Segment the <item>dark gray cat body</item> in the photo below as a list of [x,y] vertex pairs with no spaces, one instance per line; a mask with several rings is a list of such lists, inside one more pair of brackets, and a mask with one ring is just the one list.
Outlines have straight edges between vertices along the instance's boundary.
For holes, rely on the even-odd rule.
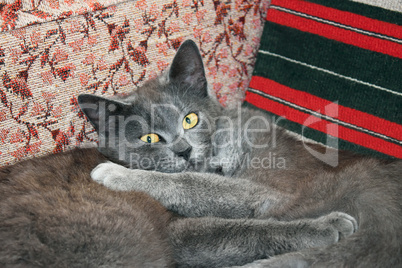
[[[282,222],[272,219],[254,219],[259,208],[258,198],[250,197],[231,187],[233,183],[242,188],[244,182],[221,176],[203,178],[200,185],[185,173],[183,178],[164,178],[164,173],[160,173],[163,185],[147,179],[143,181],[143,187],[155,189],[166,207],[192,218],[177,217],[147,194],[135,191],[123,192],[110,190],[90,179],[90,171],[106,160],[95,148],[87,149],[78,149],[68,152],[25,161],[12,166],[0,168],[0,267],[190,267],[218,267],[244,264],[274,255],[303,249],[330,245],[354,233],[357,227],[356,219],[344,213],[336,212],[313,219],[305,219]],[[158,168],[175,176],[181,170],[203,170],[207,172],[227,172],[205,161],[203,156],[192,162],[188,143],[184,139],[172,144],[168,150],[155,147],[134,146],[157,137],[148,136],[139,143],[136,134],[139,122],[145,127],[151,118],[147,118],[147,111],[139,106],[134,107],[141,116],[134,116],[130,106],[114,101],[108,103],[107,112],[115,113],[117,121],[123,118],[130,142],[125,141],[116,149],[111,145],[107,149],[102,142],[115,140],[110,132],[101,128],[103,123],[91,118],[100,131],[100,151],[110,158],[118,161],[121,156],[130,158],[130,151],[144,159],[165,159]],[[164,96],[158,95],[159,80],[148,83],[139,102],[144,106]],[[90,116],[95,113],[83,104],[83,100],[97,100],[95,108],[102,113],[99,98],[88,95],[79,97],[82,107]],[[177,76],[186,84],[188,77],[186,71],[176,65]],[[204,134],[192,136],[191,141],[201,144],[209,144]],[[164,128],[166,137],[164,148],[169,138],[168,133],[178,126],[173,121]],[[164,116],[171,116],[173,111],[164,110],[156,119],[158,125],[164,122]],[[197,111],[202,102],[198,103],[192,102],[180,108]],[[242,189],[247,195],[252,188],[258,195],[261,188],[247,182],[248,189]],[[209,115],[220,114],[220,108],[211,102]],[[180,51],[195,53],[194,45],[187,43]],[[168,93],[171,101],[179,105],[185,103],[172,93]],[[214,151],[209,147],[199,149],[203,155],[211,155]],[[177,163],[165,160],[174,155],[178,155]],[[268,203],[278,201],[273,191]],[[208,98],[201,90],[198,99]],[[123,170],[125,179],[126,169],[116,164],[112,164]],[[195,177],[207,174],[194,173]],[[192,163],[187,169],[187,159]],[[211,187],[212,180],[218,188]],[[178,53],[178,59],[186,53]],[[189,207],[181,207],[184,201]],[[204,124],[200,117],[199,127]],[[128,101],[133,95],[123,99]],[[154,169],[151,162],[148,168]],[[227,178],[228,184],[222,183]]]
[[[144,193],[112,191],[90,179],[90,170],[106,160],[96,149],[78,149],[68,152],[25,161],[12,166],[0,168],[0,267],[69,267],[133,267],[144,268],[185,266],[204,267],[221,266],[225,264],[240,264],[260,258],[289,251],[332,244],[340,239],[339,235],[346,236],[352,233],[356,227],[354,219],[346,214],[334,213],[317,219],[286,222],[249,220],[235,221],[208,217],[192,219],[175,217],[156,201]],[[174,252],[180,252],[190,258],[185,262],[174,262]],[[202,256],[209,251],[209,256]]]
[[[136,190],[146,192],[169,209],[187,217],[199,217],[212,216],[224,219],[212,219],[204,218],[205,222],[190,219],[189,239],[171,239],[178,263],[188,264],[203,263],[209,265],[238,265],[257,258],[267,258],[275,254],[298,250],[291,241],[287,244],[275,244],[293,234],[312,234],[299,225],[294,229],[279,226],[295,219],[314,218],[336,211],[341,211],[356,217],[359,227],[357,232],[333,245],[293,252],[256,262],[246,267],[302,267],[310,265],[320,267],[394,267],[402,265],[401,247],[402,239],[402,161],[385,161],[334,151],[315,145],[307,146],[326,153],[325,163],[314,157],[305,149],[305,144],[290,136],[283,130],[274,126],[266,114],[245,108],[230,110],[222,109],[213,97],[209,96],[201,58],[194,43],[186,41],[179,50],[167,75],[149,82],[130,95],[109,100],[89,95],[82,95],[79,99],[84,112],[100,134],[100,151],[109,157],[124,164],[126,167],[111,163],[100,164],[91,174],[94,180],[114,190],[129,191]],[[274,218],[280,220],[275,227],[271,226],[277,235],[272,244],[260,244],[261,239],[267,241],[266,228],[261,228],[258,224],[268,224]],[[194,118],[190,114],[196,114],[197,123],[186,129]],[[219,244],[216,248],[205,246],[207,237],[210,245]],[[242,256],[248,249],[256,252]],[[183,229],[173,227],[173,232]]]
[[72,151],[21,162],[12,166],[0,168],[0,268],[15,267],[48,267],[61,268],[84,267],[92,268],[103,267],[175,267],[166,227],[173,217],[164,207],[144,193],[128,193],[111,191],[92,181],[89,175],[91,169],[107,160],[94,148],[78,149]]

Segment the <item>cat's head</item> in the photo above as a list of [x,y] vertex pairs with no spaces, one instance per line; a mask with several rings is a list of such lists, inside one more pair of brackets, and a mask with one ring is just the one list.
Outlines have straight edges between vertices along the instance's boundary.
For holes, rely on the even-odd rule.
[[212,152],[211,138],[215,130],[215,119],[220,114],[221,108],[214,97],[209,95],[202,59],[197,46],[193,41],[188,40],[181,45],[175,56],[168,72],[155,79],[149,81],[129,95],[109,98],[85,94],[79,96],[78,101],[82,110],[99,134],[99,150],[108,157],[114,160],[122,162],[128,167],[161,171],[161,172],[200,171],[205,169],[205,165]]

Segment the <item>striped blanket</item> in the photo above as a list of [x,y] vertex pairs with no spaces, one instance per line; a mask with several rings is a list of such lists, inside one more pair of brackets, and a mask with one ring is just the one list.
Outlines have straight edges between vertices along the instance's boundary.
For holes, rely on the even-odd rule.
[[380,156],[402,158],[402,13],[344,0],[331,1],[323,0],[273,0],[267,15],[256,64],[252,79],[246,95],[246,105],[252,105],[265,110],[276,118],[278,124],[305,137],[330,146],[355,151],[360,153]]

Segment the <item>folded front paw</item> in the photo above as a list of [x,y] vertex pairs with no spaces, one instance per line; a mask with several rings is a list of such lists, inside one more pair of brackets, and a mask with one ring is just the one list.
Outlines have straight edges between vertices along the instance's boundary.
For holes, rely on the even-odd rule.
[[343,239],[348,236],[356,232],[358,228],[358,225],[356,219],[350,215],[342,212],[333,212],[323,217],[322,218],[321,216],[322,220],[333,227],[338,233],[338,240]]
[[321,217],[316,220],[320,227],[322,236],[329,244],[334,243],[351,235],[357,231],[358,227],[357,222],[354,217],[342,212],[333,212],[329,214]]
[[100,164],[93,169],[90,175],[93,180],[111,189],[116,190],[123,190],[121,191],[127,190],[127,181],[129,177],[130,170],[120,165],[110,162]]

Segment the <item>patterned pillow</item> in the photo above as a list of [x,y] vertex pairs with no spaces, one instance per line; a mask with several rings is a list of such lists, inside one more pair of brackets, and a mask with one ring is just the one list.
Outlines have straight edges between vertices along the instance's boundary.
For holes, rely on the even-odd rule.
[[245,90],[251,77],[266,10],[269,0],[242,1],[206,0],[88,0],[83,1],[71,0],[19,0],[0,3],[0,166],[35,156],[63,151],[73,147],[95,142],[97,138],[92,128],[78,108],[76,97],[81,93],[92,93],[102,95],[111,95],[130,91],[168,66],[181,42],[186,39],[192,39],[200,46],[211,87],[222,104],[229,106],[244,100]]
[[272,0],[266,19],[260,48],[250,87],[246,95],[246,103],[265,110],[276,118],[278,124],[305,137],[326,145],[372,155],[402,158],[402,13],[344,0],[331,1],[321,0]]

